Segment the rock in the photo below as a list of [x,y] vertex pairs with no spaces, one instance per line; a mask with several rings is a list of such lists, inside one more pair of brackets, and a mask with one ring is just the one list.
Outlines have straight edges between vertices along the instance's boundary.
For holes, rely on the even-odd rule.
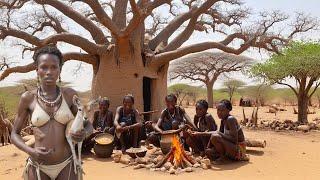
[[280,130],[280,127],[276,127],[275,130],[277,132],[281,131]]
[[154,167],[156,165],[153,163],[146,165],[146,169],[150,169]]
[[155,171],[160,171],[162,169],[160,168],[155,168]]
[[312,122],[310,123],[309,124],[310,130],[314,130],[317,129],[316,124]]
[[197,157],[196,159],[195,157],[196,163],[197,161],[200,165],[202,158],[201,157]]
[[161,167],[160,170],[160,171],[165,172],[167,169],[165,167]]
[[317,123],[316,128],[320,130],[320,124],[318,124]]
[[176,174],[176,170],[172,167],[169,171],[170,174]]
[[147,164],[147,159],[145,158],[138,157],[135,159],[135,163],[136,162],[139,164]]
[[115,163],[119,163],[121,158],[122,154],[114,154],[113,157],[113,159]]
[[209,169],[208,168],[208,166],[206,164],[202,163],[201,164],[201,168],[205,170]]
[[156,168],[150,168],[150,171],[154,171],[152,172],[156,171]]
[[193,172],[193,169],[190,167],[188,167],[184,170],[187,172]]
[[300,125],[296,128],[300,131],[307,132],[310,130],[310,126],[306,125]]
[[135,166],[134,165],[133,169],[138,169],[145,168],[147,166],[144,164],[139,164]]
[[157,158],[156,157],[153,161],[153,163],[157,164],[159,162],[163,159],[163,155],[158,155]]
[[169,162],[166,162],[163,166],[167,169],[165,170],[169,170],[172,166],[173,165]]
[[120,163],[127,165],[129,165],[130,161],[130,159],[125,158],[121,158],[120,161]]
[[198,163],[196,163],[192,166],[195,168],[198,168],[202,166]]
[[204,158],[206,159],[202,159],[201,162],[201,163],[205,164],[208,168],[211,167],[211,163],[210,159]]

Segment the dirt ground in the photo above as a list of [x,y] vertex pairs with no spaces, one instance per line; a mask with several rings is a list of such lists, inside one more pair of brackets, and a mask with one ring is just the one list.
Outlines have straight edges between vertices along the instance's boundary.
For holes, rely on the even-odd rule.
[[[170,175],[166,173],[158,172],[153,172],[143,169],[135,170],[131,167],[124,168],[124,165],[112,163],[110,159],[101,159],[97,158],[93,155],[85,157],[84,162],[84,168],[85,174],[84,178],[89,180],[106,178],[111,179],[117,178],[118,179],[154,179],[152,180],[169,179],[196,179],[200,177],[203,179],[263,179],[273,180],[280,179],[301,179],[314,180],[319,179],[320,175],[319,167],[320,159],[320,132],[314,131],[308,133],[294,132],[277,132],[256,130],[258,131],[244,130],[247,138],[262,139],[267,141],[267,147],[263,149],[256,148],[252,148],[247,151],[250,156],[250,162],[242,162],[230,163],[223,165],[217,165],[209,170],[198,170],[188,174]],[[12,145],[0,147],[0,179],[8,179],[13,180],[20,179],[23,171],[27,155]],[[282,120],[290,119],[295,121],[296,117],[293,113],[292,107],[288,107],[288,111],[279,113],[276,117],[272,114],[265,113],[268,108],[264,108],[259,111],[259,118],[273,120],[278,117]],[[232,114],[239,119],[242,118],[242,108],[235,107]],[[186,108],[187,113],[193,118],[194,112],[194,108]],[[317,114],[308,116],[310,121],[320,115],[317,109]],[[216,120],[218,121],[214,108],[208,111],[213,114]],[[252,112],[252,108],[246,108],[245,110],[248,115]]]

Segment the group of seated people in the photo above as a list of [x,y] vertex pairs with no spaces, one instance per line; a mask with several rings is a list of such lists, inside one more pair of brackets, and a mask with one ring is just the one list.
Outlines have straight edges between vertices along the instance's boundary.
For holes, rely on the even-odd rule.
[[[99,103],[99,110],[94,113],[92,123],[95,130],[95,134],[104,132],[114,135],[115,139],[116,148],[122,150],[123,154],[129,147],[139,147],[142,137],[146,137],[146,143],[159,147],[160,145],[161,134],[167,131],[175,132],[179,135],[180,139],[184,146],[185,150],[191,150],[195,154],[208,157],[212,160],[217,161],[223,160],[226,158],[234,160],[241,160],[245,158],[245,142],[244,134],[237,121],[230,113],[232,109],[232,103],[228,100],[222,100],[217,106],[217,114],[221,121],[219,129],[212,115],[208,113],[208,104],[206,100],[201,100],[197,101],[195,106],[196,114],[192,120],[181,106],[177,106],[177,98],[174,94],[170,94],[165,97],[166,108],[161,113],[159,118],[156,122],[150,121],[145,123],[138,111],[134,107],[134,98],[131,94],[123,97],[123,105],[118,107],[114,116],[109,109],[110,103],[107,98],[103,98]],[[89,150],[93,147],[93,141],[89,139],[89,144],[86,149]],[[150,132],[143,130],[147,126],[151,126],[152,131]]]

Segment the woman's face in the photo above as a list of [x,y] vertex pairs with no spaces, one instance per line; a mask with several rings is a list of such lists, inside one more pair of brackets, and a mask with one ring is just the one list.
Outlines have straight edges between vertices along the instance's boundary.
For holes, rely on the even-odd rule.
[[200,117],[204,116],[207,112],[207,109],[202,106],[198,104],[196,106],[196,116]]
[[166,103],[166,107],[169,109],[174,109],[176,105],[176,102],[173,100],[166,100],[165,103]]
[[123,105],[124,109],[128,110],[131,109],[132,109],[134,103],[133,102],[131,98],[129,97],[125,97],[123,101]]
[[104,102],[101,102],[99,105],[99,107],[100,111],[104,111],[103,112],[107,110],[108,110],[109,106],[108,103]]
[[220,103],[219,105],[218,103],[217,110],[217,114],[220,119],[226,119],[228,116],[230,111],[225,107],[225,105]]
[[55,85],[58,78],[60,74],[60,71],[59,60],[57,56],[50,54],[41,54],[38,58],[38,63],[37,72],[38,76],[40,79],[41,84],[48,85]]

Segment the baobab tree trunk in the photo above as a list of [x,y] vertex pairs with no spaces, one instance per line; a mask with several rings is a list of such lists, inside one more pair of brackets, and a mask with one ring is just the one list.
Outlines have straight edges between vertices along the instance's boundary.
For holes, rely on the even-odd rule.
[[298,122],[303,123],[307,123],[308,121],[307,116],[308,116],[307,112],[308,108],[308,105],[309,99],[307,95],[306,95],[303,94],[298,96]]
[[[167,74],[169,63],[160,68],[144,67],[140,52],[139,52],[127,57],[119,59],[118,64],[112,53],[108,54],[100,61],[99,68],[94,75],[92,83],[92,94],[94,98],[100,96],[110,98],[110,110],[114,111],[116,107],[122,105],[122,101],[125,94],[132,94],[135,98],[135,107],[141,112],[151,110],[161,110],[164,106],[164,98],[167,93]],[[158,117],[157,114],[153,114],[153,119]]]
[[210,83],[206,85],[207,91],[207,99],[209,107],[209,108],[213,108],[213,84]]

